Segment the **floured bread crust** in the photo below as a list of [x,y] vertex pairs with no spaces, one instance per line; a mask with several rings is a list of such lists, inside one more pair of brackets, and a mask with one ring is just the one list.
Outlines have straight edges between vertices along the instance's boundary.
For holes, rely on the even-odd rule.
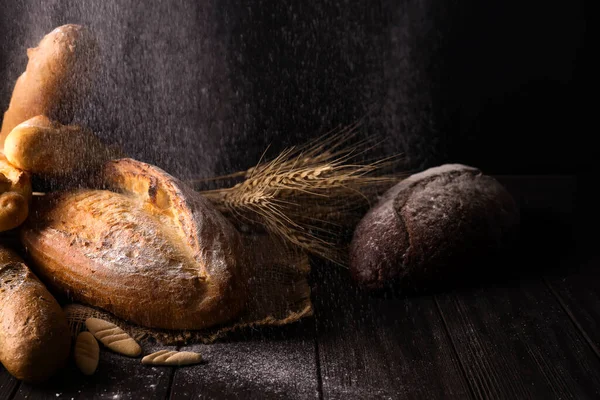
[[145,356],[142,360],[142,364],[150,365],[173,366],[180,366],[196,364],[202,362],[202,357],[200,353],[185,351],[181,351],[161,350]]
[[3,153],[0,151],[0,232],[11,230],[22,224],[28,216],[29,208],[29,203],[31,199],[32,191],[30,175],[26,172],[16,168],[7,161]]
[[157,167],[130,159],[122,159],[106,163],[102,179],[107,190],[83,189],[47,195],[33,203],[33,216],[21,231],[22,241],[35,262],[36,272],[48,283],[74,300],[104,309],[123,319],[152,328],[175,329],[202,329],[223,323],[235,317],[243,308],[246,296],[243,272],[244,257],[240,235],[231,224],[205,198]]
[[47,379],[66,363],[70,350],[70,334],[65,315],[57,302],[44,286],[14,252],[0,245],[0,361],[11,375],[19,379],[36,383]]
[[88,318],[85,322],[85,324],[88,329],[93,335],[96,338],[108,348],[118,353],[131,357],[135,357],[141,354],[142,350],[138,343],[130,336],[118,326],[108,321],[96,318]]
[[86,375],[93,375],[97,368],[99,361],[99,346],[95,337],[89,332],[85,331],[80,333],[77,337],[74,352],[75,363],[82,373]]

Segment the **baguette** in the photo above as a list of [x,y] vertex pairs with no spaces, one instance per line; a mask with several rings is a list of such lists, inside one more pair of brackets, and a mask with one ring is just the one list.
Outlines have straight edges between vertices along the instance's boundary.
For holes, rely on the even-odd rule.
[[46,380],[65,364],[70,352],[70,334],[66,317],[58,303],[39,280],[33,274],[16,253],[0,245],[0,361],[9,373],[18,379],[34,383],[38,383]]
[[79,25],[67,24],[56,28],[42,39],[37,47],[26,50],[29,60],[25,72],[18,78],[13,91],[9,107],[5,113],[0,134],[0,148],[3,148],[5,139],[15,126],[37,115],[45,115],[62,123],[70,123],[73,118],[76,106],[86,94],[90,87],[91,77],[96,63],[97,43],[88,30]]
[[104,166],[103,181],[107,190],[83,189],[54,193],[35,200],[32,211],[37,216],[28,220],[21,230],[21,240],[34,261],[35,271],[57,290],[71,296],[74,300],[104,309],[123,319],[146,327],[169,329],[202,329],[229,321],[243,309],[246,300],[244,270],[245,259],[240,235],[227,219],[205,198],[159,168],[131,159],[110,161]]

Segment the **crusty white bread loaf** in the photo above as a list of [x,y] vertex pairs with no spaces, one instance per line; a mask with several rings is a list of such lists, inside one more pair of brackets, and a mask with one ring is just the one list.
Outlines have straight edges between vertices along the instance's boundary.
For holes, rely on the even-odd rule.
[[70,350],[70,334],[66,317],[58,303],[39,280],[33,274],[18,255],[11,250],[0,245],[0,361],[9,372],[18,379],[36,383],[47,379],[66,363]]
[[107,190],[84,189],[46,195],[34,202],[31,217],[21,231],[22,241],[34,261],[35,271],[53,287],[79,301],[108,311],[123,319],[148,327],[170,329],[200,329],[226,322],[236,316],[243,308],[245,301],[244,257],[240,233],[205,198],[159,168],[131,159],[110,161],[104,166],[103,181]]

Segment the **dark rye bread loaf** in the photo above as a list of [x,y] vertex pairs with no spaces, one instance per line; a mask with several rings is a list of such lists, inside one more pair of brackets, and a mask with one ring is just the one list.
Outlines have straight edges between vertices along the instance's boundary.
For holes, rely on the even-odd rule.
[[505,248],[511,241],[519,223],[519,211],[511,195],[493,178],[474,168],[458,164],[447,164],[412,175],[386,192],[378,204],[369,211],[357,226],[350,248],[350,270],[353,277],[361,286],[371,289],[379,289],[393,285],[405,285],[418,286],[432,280],[444,279],[482,256]]

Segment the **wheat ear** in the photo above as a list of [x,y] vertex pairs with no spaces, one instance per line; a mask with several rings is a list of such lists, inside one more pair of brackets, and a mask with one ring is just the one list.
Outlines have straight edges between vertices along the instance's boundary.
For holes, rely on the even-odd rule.
[[245,180],[229,188],[201,191],[215,206],[240,227],[253,226],[279,236],[292,245],[338,264],[345,264],[345,252],[340,242],[343,235],[355,225],[377,196],[404,177],[399,174],[382,174],[393,165],[396,158],[388,158],[359,164],[355,160],[371,149],[371,141],[356,141],[356,126],[330,133],[303,147],[286,149],[271,161],[258,163],[255,167],[229,176],[244,176]]

